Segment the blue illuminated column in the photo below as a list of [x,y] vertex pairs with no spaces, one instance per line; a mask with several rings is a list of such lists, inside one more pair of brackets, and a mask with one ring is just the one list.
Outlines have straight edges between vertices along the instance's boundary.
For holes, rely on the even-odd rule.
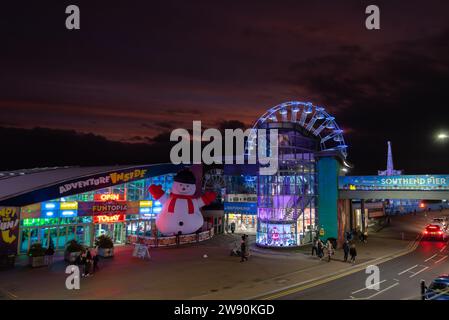
[[317,161],[318,193],[318,215],[319,229],[324,229],[324,235],[320,235],[320,238],[325,240],[328,238],[338,238],[338,210],[337,206],[338,196],[338,176],[340,168],[340,164],[337,156],[333,155],[325,155],[323,156],[319,156]]

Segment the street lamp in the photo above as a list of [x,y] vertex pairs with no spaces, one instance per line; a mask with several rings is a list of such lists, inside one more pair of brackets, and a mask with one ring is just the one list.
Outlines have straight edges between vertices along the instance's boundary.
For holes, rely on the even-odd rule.
[[449,138],[449,135],[445,133],[440,133],[437,135],[437,139],[440,140],[445,140]]

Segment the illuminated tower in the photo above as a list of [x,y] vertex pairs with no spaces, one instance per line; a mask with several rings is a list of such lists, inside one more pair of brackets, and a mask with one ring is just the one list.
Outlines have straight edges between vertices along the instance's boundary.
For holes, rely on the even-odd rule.
[[387,162],[387,169],[383,171],[378,171],[378,175],[390,176],[393,175],[401,175],[403,171],[399,170],[394,170],[393,161],[393,157],[392,152],[391,143],[389,140],[387,143],[388,147]]

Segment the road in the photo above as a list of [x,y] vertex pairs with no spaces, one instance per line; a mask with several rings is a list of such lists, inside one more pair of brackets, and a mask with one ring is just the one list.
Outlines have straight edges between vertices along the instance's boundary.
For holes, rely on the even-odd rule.
[[[310,285],[294,287],[284,291],[272,295],[269,299],[320,300],[355,300],[359,299],[388,300],[399,300],[420,299],[420,281],[425,280],[428,285],[432,280],[441,274],[445,273],[449,273],[449,246],[447,242],[435,241],[427,241],[419,240],[415,245],[416,249],[412,252],[379,264],[380,278],[378,282],[368,282],[373,287],[367,287],[365,283],[369,274],[367,274],[365,269],[356,272],[343,277],[330,277],[324,284],[322,280],[317,286]],[[378,288],[374,287],[378,284]]]

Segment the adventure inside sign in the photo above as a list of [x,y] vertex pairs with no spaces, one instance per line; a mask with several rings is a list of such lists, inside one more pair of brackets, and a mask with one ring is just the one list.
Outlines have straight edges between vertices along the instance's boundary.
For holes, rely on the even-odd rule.
[[339,189],[344,190],[449,190],[449,175],[397,175],[393,176],[339,176]]

